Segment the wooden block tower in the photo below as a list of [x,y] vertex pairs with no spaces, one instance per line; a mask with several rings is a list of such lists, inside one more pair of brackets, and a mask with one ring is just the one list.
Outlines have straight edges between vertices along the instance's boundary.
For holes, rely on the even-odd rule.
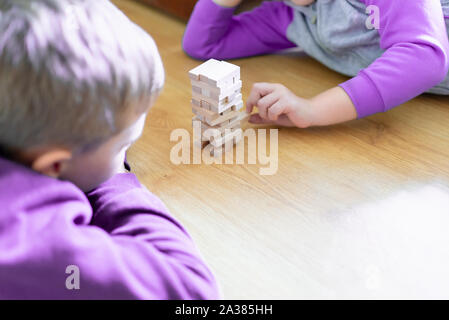
[[[195,115],[191,121],[201,121],[201,145],[196,145],[196,147],[208,147],[214,156],[218,156],[238,142],[241,138],[242,134],[241,127],[241,121],[246,117],[246,113],[239,111],[243,106],[242,93],[241,95],[242,82],[240,79],[240,67],[227,62],[211,59],[188,72],[192,86],[192,110]],[[212,131],[207,129],[217,129]],[[209,132],[214,132],[213,136]]]

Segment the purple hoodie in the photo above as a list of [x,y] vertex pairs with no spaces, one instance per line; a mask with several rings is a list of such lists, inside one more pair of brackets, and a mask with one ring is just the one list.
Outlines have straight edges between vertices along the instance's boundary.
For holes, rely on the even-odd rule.
[[[203,260],[188,233],[169,213],[160,200],[141,185],[132,173],[118,174],[86,195],[70,182],[61,181],[39,174],[22,165],[0,158],[0,299],[219,299],[219,292],[215,278]],[[75,266],[79,269],[80,288],[69,290],[66,286],[66,279],[73,274],[69,266]]]

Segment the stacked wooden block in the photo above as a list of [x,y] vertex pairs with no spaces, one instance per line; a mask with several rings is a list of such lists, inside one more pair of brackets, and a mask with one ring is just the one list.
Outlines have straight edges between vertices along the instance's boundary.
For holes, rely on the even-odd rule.
[[[203,148],[210,144],[209,149],[214,156],[221,155],[223,151],[226,151],[240,140],[242,135],[241,126],[241,122],[246,114],[239,111],[243,106],[241,90],[242,86],[242,82],[240,79],[240,67],[227,62],[211,59],[190,71],[189,76],[191,80],[192,88],[192,110],[195,115],[193,121],[201,121],[201,145],[195,146]],[[207,129],[217,129],[212,131]],[[213,135],[209,134],[214,131]]]

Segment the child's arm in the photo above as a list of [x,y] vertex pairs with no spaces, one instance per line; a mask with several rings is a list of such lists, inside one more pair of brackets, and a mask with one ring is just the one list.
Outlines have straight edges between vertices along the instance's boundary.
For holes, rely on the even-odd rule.
[[[9,243],[9,247],[2,249],[0,273],[5,271],[5,265],[11,265],[10,277],[1,279],[5,289],[0,288],[0,296],[5,298],[58,299],[215,299],[219,297],[219,291],[214,277],[187,233],[169,213],[161,201],[141,186],[133,174],[118,174],[88,194],[90,205],[85,196],[71,184],[58,182],[51,184],[47,178],[43,181],[33,181],[34,185],[16,205],[17,218],[10,221],[8,229],[9,241],[0,240],[0,249]],[[79,270],[80,287],[78,291],[66,289],[66,281],[73,269],[66,275],[67,266],[76,266]],[[93,206],[94,211],[93,222],[89,223]],[[76,282],[69,279],[69,287]]]
[[265,83],[255,83],[247,100],[247,112],[251,113],[254,107],[258,106],[258,113],[251,115],[250,122],[257,124],[273,124],[283,126],[305,128],[312,126],[324,126],[343,122],[355,119],[357,115],[353,103],[343,89],[336,87],[326,91],[311,99],[304,99],[297,96],[284,86],[279,84]]
[[214,0],[199,0],[191,16],[184,35],[183,48],[186,53],[194,58],[203,59],[213,58],[220,59],[231,59],[275,52],[284,49],[295,47],[296,46],[286,38],[286,30],[293,18],[292,9],[280,1],[266,2],[259,7],[249,12],[234,16],[235,6],[242,1],[236,0]]
[[[129,276],[129,281],[140,281],[141,290],[149,297],[167,299],[215,299],[219,297],[217,286],[213,275],[203,260],[192,240],[184,228],[171,216],[163,203],[140,184],[134,174],[126,173],[117,175],[88,194],[94,213],[92,224],[101,228],[109,234],[116,243],[116,254],[121,254],[124,260],[116,262],[124,264],[123,276]],[[125,266],[129,267],[128,271]]]
[[357,76],[341,85],[351,98],[357,109],[358,116],[363,117],[379,112],[384,112],[405,102],[421,94],[444,80],[448,73],[449,67],[449,42],[440,1],[430,0],[416,0],[412,1],[404,0],[362,0],[367,6],[373,5],[378,7],[380,11],[380,28],[381,48],[386,49],[385,53]]
[[407,101],[422,93],[441,82],[447,75],[449,67],[449,44],[440,3],[432,0],[409,1],[405,0],[365,0],[366,5],[377,5],[380,10],[380,26],[381,46],[386,50],[384,54],[356,76],[348,81],[309,100],[298,97],[286,89],[272,87],[271,91],[279,93],[281,89],[287,96],[278,104],[279,99],[265,98],[258,84],[254,85],[247,104],[247,110],[251,111],[254,106],[261,106],[263,112],[252,116],[251,121],[257,123],[267,123],[295,125],[301,127],[333,124],[386,111]]

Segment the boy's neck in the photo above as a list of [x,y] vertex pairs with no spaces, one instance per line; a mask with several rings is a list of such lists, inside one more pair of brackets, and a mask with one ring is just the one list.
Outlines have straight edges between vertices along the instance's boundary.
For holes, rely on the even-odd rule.
[[7,160],[15,162],[19,162],[14,152],[8,148],[4,147],[5,146],[0,145],[0,158],[6,159]]
[[6,150],[6,148],[0,145],[0,157],[4,158],[9,159],[10,157],[9,153]]

